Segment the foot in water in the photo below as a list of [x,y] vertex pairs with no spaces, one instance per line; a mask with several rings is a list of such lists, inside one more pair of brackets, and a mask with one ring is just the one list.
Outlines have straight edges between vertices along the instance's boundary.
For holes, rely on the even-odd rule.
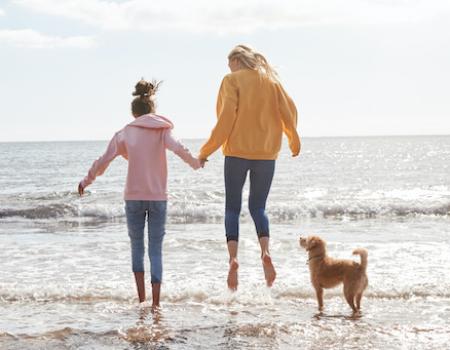
[[238,270],[239,266],[238,262],[236,258],[235,258],[230,261],[229,267],[229,271],[227,280],[228,288],[233,291],[237,291],[238,281]]
[[274,267],[272,263],[271,257],[267,254],[263,254],[262,259],[263,266],[266,282],[268,287],[272,287],[274,281],[276,277],[276,273]]

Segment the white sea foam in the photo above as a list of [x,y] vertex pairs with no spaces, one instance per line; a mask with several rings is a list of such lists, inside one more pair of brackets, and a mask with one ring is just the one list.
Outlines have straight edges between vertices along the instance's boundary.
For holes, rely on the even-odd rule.
[[[271,203],[267,210],[270,219],[275,223],[288,223],[294,220],[319,217],[327,218],[348,217],[360,219],[379,217],[432,216],[450,216],[450,197],[428,198],[418,197],[408,200],[398,199],[397,194],[391,193],[391,198],[376,199],[346,198],[341,200],[337,199],[332,200],[327,198],[293,201],[286,201],[278,203]],[[123,203],[119,200],[107,204],[100,199],[96,202],[78,204],[53,202],[42,204],[36,203],[37,207],[28,207],[16,208],[4,207],[0,209],[0,219],[12,217],[31,220],[40,219],[57,219],[74,220],[82,217],[102,220],[115,219],[124,217]],[[172,223],[217,223],[223,221],[223,203],[206,203],[178,201],[174,200],[169,203],[168,221]],[[244,221],[250,219],[247,211],[244,207],[243,214]]]

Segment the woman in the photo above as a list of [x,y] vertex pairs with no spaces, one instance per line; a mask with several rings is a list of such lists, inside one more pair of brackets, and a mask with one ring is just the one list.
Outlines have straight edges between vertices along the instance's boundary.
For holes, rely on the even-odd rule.
[[203,164],[212,153],[222,146],[225,157],[224,173],[226,198],[225,225],[227,244],[229,255],[229,271],[227,281],[230,290],[237,290],[239,263],[237,257],[239,230],[239,218],[242,200],[242,191],[248,171],[250,176],[249,210],[255,225],[261,249],[262,262],[267,286],[272,286],[276,276],[269,252],[269,222],[265,212],[266,202],[270,189],[277,157],[280,150],[283,132],[287,135],[293,156],[298,156],[301,146],[300,139],[296,131],[297,121],[296,107],[281,85],[274,70],[268,63],[263,55],[244,45],[237,45],[228,56],[228,63],[231,73],[225,76],[220,87],[217,103],[217,122],[208,141],[201,148],[199,158]]
[[192,156],[188,150],[179,142],[172,137],[171,131],[173,124],[169,119],[155,114],[154,95],[159,85],[142,80],[136,84],[133,95],[137,97],[132,101],[131,108],[135,120],[116,133],[110,142],[105,153],[93,163],[87,175],[79,184],[78,190],[81,197],[86,189],[98,176],[102,175],[112,160],[120,155],[128,160],[128,169],[126,185],[124,193],[126,218],[131,245],[132,267],[136,283],[139,302],[143,303],[146,299],[144,277],[144,256],[145,252],[144,237],[145,220],[148,220],[148,252],[151,268],[152,298],[152,309],[158,308],[160,301],[160,290],[162,279],[162,246],[165,230],[167,199],[167,170],[166,149],[170,149],[194,169],[200,168],[200,161]]

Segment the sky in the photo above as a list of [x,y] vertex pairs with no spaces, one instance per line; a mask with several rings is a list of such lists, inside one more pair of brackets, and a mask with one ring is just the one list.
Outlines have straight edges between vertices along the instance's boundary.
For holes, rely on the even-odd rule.
[[130,112],[131,93],[139,78],[163,80],[157,96],[157,113],[169,117],[175,124],[174,134],[180,138],[207,138],[216,121],[215,107],[217,94],[223,76],[228,73],[227,55],[236,44],[246,44],[261,52],[278,71],[284,86],[296,103],[299,114],[298,132],[304,137],[393,135],[450,134],[450,1],[446,0],[217,0],[121,0],[0,0],[0,142],[23,141],[106,140],[133,119]]

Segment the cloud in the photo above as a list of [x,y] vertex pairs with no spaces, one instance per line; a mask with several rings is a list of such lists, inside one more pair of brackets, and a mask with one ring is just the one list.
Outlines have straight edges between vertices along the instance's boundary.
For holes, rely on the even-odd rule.
[[0,7],[0,16],[4,16],[5,14],[5,13]]
[[233,33],[250,32],[261,29],[274,29],[318,25],[380,23],[410,21],[417,21],[435,16],[450,9],[450,2],[446,0],[283,0],[274,1],[270,0],[159,0],[131,0],[118,2],[109,0],[14,0],[15,4],[36,12],[80,21],[105,30],[135,30],[152,31],[175,30],[198,32]]
[[62,37],[45,35],[34,30],[29,29],[11,30],[0,29],[0,43],[4,43],[15,47],[32,48],[40,49],[49,48],[89,48],[95,45],[93,37],[82,36]]

